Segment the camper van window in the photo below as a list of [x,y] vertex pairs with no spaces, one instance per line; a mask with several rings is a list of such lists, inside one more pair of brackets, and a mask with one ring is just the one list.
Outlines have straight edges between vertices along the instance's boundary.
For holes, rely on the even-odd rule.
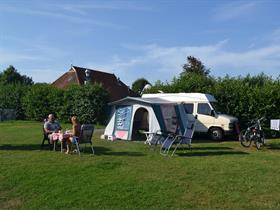
[[211,115],[211,109],[208,103],[199,103],[198,106],[197,112],[198,114]]
[[212,102],[210,103],[212,107],[215,111],[217,114],[221,114],[222,113],[222,109],[221,108],[217,102]]
[[188,104],[184,104],[184,108],[186,113],[188,114],[192,114],[193,112],[193,110],[194,104],[192,103]]

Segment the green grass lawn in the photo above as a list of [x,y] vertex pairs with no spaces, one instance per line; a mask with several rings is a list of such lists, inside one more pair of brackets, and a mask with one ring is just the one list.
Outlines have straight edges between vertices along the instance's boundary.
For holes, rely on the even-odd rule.
[[238,142],[204,143],[193,142],[193,151],[182,152],[180,149],[175,157],[163,157],[156,151],[151,150],[141,142],[132,142],[122,141],[110,142],[99,139],[100,134],[96,133],[94,137],[94,147],[97,155],[92,156],[89,149],[80,157],[76,154],[66,155],[58,151],[40,150],[42,125],[38,123],[21,121],[0,123],[0,209],[136,209],[280,209],[280,140],[268,141],[267,147],[258,152],[254,147],[248,149],[242,148]]

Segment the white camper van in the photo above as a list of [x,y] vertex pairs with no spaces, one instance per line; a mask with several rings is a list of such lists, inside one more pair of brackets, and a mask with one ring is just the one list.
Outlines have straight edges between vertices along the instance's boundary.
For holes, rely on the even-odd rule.
[[216,140],[220,140],[225,136],[223,135],[232,134],[238,132],[238,119],[234,117],[225,114],[221,114],[217,108],[217,101],[213,96],[209,94],[197,93],[160,93],[156,94],[143,94],[141,98],[160,98],[171,102],[184,103],[184,107],[187,114],[192,114],[193,116],[197,115],[197,121],[195,129],[196,132],[204,133],[208,133],[212,139]]

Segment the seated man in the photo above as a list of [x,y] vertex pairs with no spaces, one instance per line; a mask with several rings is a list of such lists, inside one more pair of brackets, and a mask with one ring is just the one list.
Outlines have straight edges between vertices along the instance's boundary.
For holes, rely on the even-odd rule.
[[55,122],[55,118],[53,114],[49,114],[48,119],[45,123],[44,125],[44,129],[46,133],[47,133],[50,140],[50,143],[53,143],[53,135],[51,134],[55,133],[58,133],[61,128],[60,124],[56,121]]

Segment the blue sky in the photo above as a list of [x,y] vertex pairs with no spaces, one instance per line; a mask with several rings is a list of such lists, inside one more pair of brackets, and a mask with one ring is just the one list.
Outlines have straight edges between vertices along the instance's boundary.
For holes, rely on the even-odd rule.
[[9,65],[14,65],[21,73],[32,77],[35,82],[52,82],[59,76],[69,69],[71,64],[114,73],[129,85],[138,78],[144,77],[153,82],[157,80],[168,81],[180,73],[187,56],[191,55],[199,58],[210,69],[213,76],[257,74],[263,72],[274,77],[280,75],[280,1],[224,1],[204,0],[198,1],[192,0],[148,1],[142,0],[132,1],[28,1],[0,0],[0,70],[4,70]]

